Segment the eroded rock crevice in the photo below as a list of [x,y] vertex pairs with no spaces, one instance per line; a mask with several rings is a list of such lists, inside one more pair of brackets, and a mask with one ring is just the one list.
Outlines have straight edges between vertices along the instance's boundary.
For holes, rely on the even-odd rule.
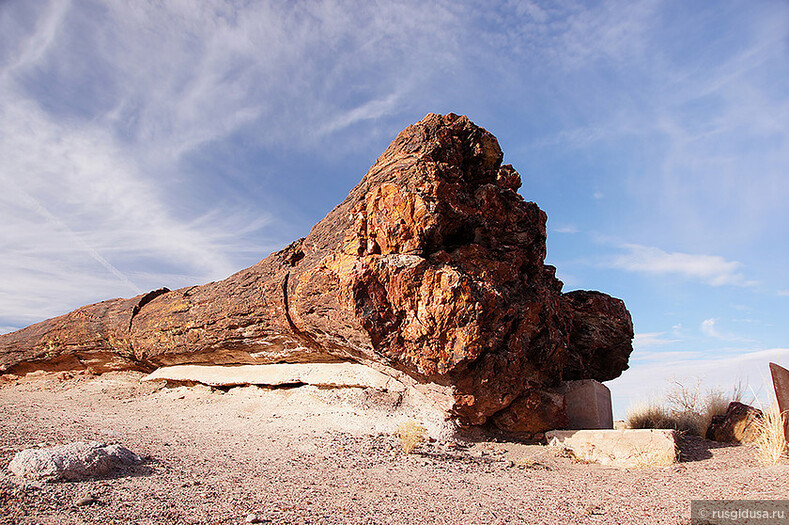
[[135,317],[144,306],[156,298],[166,293],[170,292],[169,288],[163,287],[156,290],[151,291],[141,297],[139,301],[132,310],[131,317],[129,321],[129,333],[132,329],[132,324]]

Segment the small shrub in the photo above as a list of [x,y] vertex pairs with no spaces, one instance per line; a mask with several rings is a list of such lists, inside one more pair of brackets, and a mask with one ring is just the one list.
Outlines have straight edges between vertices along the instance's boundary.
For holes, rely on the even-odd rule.
[[574,454],[573,450],[562,444],[558,444],[549,445],[551,448],[555,457],[560,458],[566,458],[571,460],[576,463],[582,463],[583,461]]
[[723,393],[719,391],[711,391],[708,397],[706,407],[706,427],[708,427],[711,421],[713,416],[722,415],[724,416],[731,402],[741,402],[742,397],[736,389],[731,396],[727,396]]
[[[514,466],[526,470],[551,470],[551,467],[540,461],[546,452],[544,450],[530,455],[522,457],[514,462]],[[547,447],[548,453],[549,453],[555,449],[552,447]],[[557,455],[555,451],[553,455]]]
[[635,405],[629,409],[626,419],[628,427],[633,429],[664,428],[673,428],[671,424],[669,411],[665,407],[654,402],[649,402]]
[[738,402],[745,404],[750,404],[754,399],[749,400],[748,402],[744,401],[745,397],[745,393],[749,385],[745,385],[741,380],[735,386],[732,390],[731,401]]
[[418,422],[413,420],[409,420],[399,425],[397,431],[403,452],[409,454],[420,444],[425,440],[426,434],[426,430],[424,426]]
[[758,451],[760,461],[766,465],[773,465],[787,458],[787,443],[785,437],[785,428],[786,414],[780,412],[778,406],[774,404],[764,411],[761,419],[756,422],[759,432],[755,441]]
[[739,384],[730,397],[718,390],[709,390],[705,393],[701,387],[701,382],[697,381],[691,386],[675,381],[666,393],[662,401],[652,401],[646,404],[640,404],[633,407],[628,411],[627,423],[630,428],[665,428],[700,436],[704,436],[714,415],[724,415],[732,398],[740,399],[742,395],[742,388]]

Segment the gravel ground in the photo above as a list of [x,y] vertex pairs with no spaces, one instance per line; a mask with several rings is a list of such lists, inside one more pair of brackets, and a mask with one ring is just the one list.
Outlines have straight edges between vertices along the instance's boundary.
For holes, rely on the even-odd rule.
[[[576,523],[580,524],[689,523],[691,499],[789,499],[789,465],[761,467],[751,446],[724,446],[698,438],[681,441],[682,461],[671,467],[624,470],[580,463],[556,455],[549,447],[494,440],[462,438],[431,440],[406,456],[393,432],[405,415],[365,404],[365,394],[321,390],[311,387],[270,390],[249,387],[215,391],[203,386],[167,388],[139,381],[140,373],[118,373],[57,379],[51,376],[0,386],[0,524],[240,524],[245,522],[311,524],[413,524]],[[25,448],[66,443],[78,440],[95,440],[121,444],[147,458],[144,463],[108,477],[75,482],[36,483],[15,478],[6,467],[16,452]]]

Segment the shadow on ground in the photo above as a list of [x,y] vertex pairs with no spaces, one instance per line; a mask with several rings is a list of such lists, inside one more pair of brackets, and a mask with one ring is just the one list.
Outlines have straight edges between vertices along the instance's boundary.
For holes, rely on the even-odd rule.
[[679,434],[677,438],[677,445],[679,449],[679,462],[689,462],[700,461],[712,458],[712,450],[734,447],[739,445],[735,443],[724,443],[708,440],[702,437],[683,434]]

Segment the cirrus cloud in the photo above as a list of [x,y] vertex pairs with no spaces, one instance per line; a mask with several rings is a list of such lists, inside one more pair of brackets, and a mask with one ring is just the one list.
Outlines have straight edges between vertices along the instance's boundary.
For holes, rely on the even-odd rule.
[[633,340],[633,344],[634,348],[640,348],[664,345],[679,341],[676,339],[666,339],[663,337],[667,332],[650,332],[648,333],[636,333]]
[[634,244],[626,244],[622,246],[627,252],[614,257],[611,263],[613,267],[633,272],[661,275],[675,274],[685,278],[699,280],[713,286],[731,285],[740,286],[750,286],[754,284],[741,273],[742,263],[735,261],[729,261],[719,256],[712,255],[690,254],[678,252],[667,252],[658,248]]

